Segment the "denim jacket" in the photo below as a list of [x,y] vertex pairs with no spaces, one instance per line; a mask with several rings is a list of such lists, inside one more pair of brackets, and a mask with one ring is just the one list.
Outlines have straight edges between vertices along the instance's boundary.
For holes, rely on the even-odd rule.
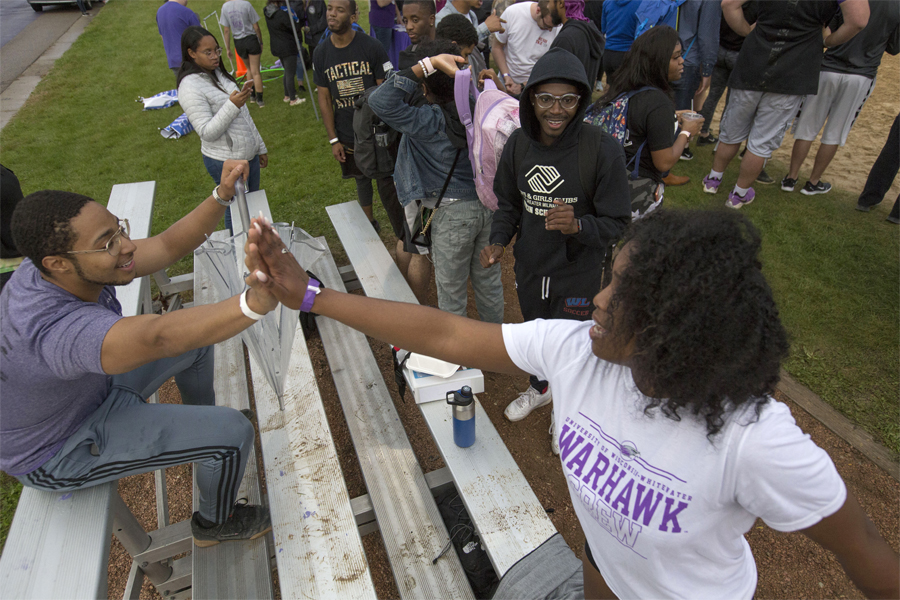
[[[452,165],[457,150],[445,132],[446,128],[445,116],[439,106],[429,104],[419,107],[410,106],[403,99],[411,92],[415,91],[420,83],[399,73],[392,73],[369,97],[369,106],[386,124],[402,134],[398,156],[393,175],[400,202],[404,206],[415,200],[431,198],[437,200]],[[467,150],[462,150],[444,197],[460,200],[478,200],[474,177]]]

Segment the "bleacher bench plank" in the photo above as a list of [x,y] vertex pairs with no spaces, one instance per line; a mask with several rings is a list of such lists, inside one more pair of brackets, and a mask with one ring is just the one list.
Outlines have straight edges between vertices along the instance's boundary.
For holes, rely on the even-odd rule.
[[[450,469],[457,489],[477,529],[498,576],[502,577],[513,565],[556,533],[556,529],[480,404],[476,403],[477,434],[475,446],[460,449],[453,441],[451,407],[444,402],[432,402],[419,405],[445,462]],[[416,298],[356,202],[327,206],[327,211],[367,296],[403,302],[417,303]]]
[[[128,218],[131,232],[130,236],[132,240],[143,239],[150,236],[152,224],[152,217],[155,195],[156,181],[150,181],[128,184],[118,184],[113,186],[107,208],[114,215],[121,219]],[[140,314],[140,306],[145,296],[145,291],[150,286],[149,277],[143,277],[134,280],[126,286],[116,288],[116,295],[123,308],[123,314],[127,316],[131,314]],[[125,306],[135,307],[133,313],[125,312]]]
[[[420,466],[417,461],[367,340],[363,334],[330,319],[318,316],[317,324],[374,511],[401,598],[473,598],[472,591],[456,554],[450,551],[434,564],[434,560],[450,539]],[[329,251],[314,267],[326,287],[344,291],[342,279]]]
[[[342,473],[303,334],[298,321],[284,388],[283,410],[252,355],[250,363],[272,522],[281,593],[282,598],[376,599],[374,586]],[[272,221],[265,190],[246,194],[250,216],[262,214]],[[233,210],[233,225],[236,235],[243,230],[237,210]],[[243,252],[241,247],[235,257],[243,267]]]
[[[107,598],[107,567],[112,529],[110,507],[112,494],[117,493],[117,481],[72,492],[47,492],[23,487],[0,562],[0,588],[3,598]],[[129,219],[132,239],[143,239],[150,235],[155,194],[155,181],[114,185],[107,207],[116,217]],[[125,316],[134,316],[141,313],[144,288],[148,284],[146,276],[116,290]]]
[[[225,543],[205,548],[193,547],[192,560],[192,597],[196,599],[235,598],[274,598],[274,593],[265,538],[250,541]],[[235,337],[216,345],[215,352],[215,374],[214,381],[217,405],[230,407],[238,410],[249,408],[248,389],[242,342]],[[195,260],[194,289],[195,306],[221,301],[203,261]],[[257,466],[255,449],[251,449],[244,475],[236,498],[246,497],[250,503],[260,504],[262,500]],[[227,232],[219,231],[210,236],[215,240],[224,240]],[[198,509],[199,494],[194,486],[194,510]]]

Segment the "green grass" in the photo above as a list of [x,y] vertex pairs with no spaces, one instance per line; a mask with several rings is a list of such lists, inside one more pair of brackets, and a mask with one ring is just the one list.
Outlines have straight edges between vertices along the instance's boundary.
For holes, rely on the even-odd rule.
[[[741,211],[761,230],[763,244],[761,256],[765,273],[773,289],[791,341],[791,354],[785,365],[787,371],[896,454],[900,449],[900,427],[898,423],[898,360],[900,321],[898,294],[900,287],[900,249],[897,226],[884,221],[892,203],[888,201],[870,214],[854,211],[857,195],[837,189],[828,194],[810,197],[782,192],[777,184],[765,186],[755,183],[756,200]],[[726,173],[719,193],[714,196],[702,193],[699,182],[708,172],[712,159],[712,148],[694,148],[695,159],[688,163],[680,162],[674,171],[693,177],[690,185],[665,190],[668,206],[707,208],[721,208],[736,179],[740,161],[736,159]],[[772,161],[766,169],[777,181],[787,172],[784,166]]]
[[[868,214],[854,212],[855,196],[838,190],[814,198],[780,192],[776,186],[756,186],[757,200],[743,210],[762,231],[764,242],[762,258],[793,344],[787,370],[895,453],[900,451],[898,424],[898,352],[900,268],[897,228],[884,222],[888,206]],[[0,134],[3,164],[15,170],[26,193],[42,189],[74,190],[105,202],[114,183],[154,180],[157,184],[154,233],[164,230],[209,194],[213,185],[201,162],[199,137],[194,133],[180,140],[165,140],[158,132],[182,113],[179,108],[143,112],[135,99],[175,87],[154,22],[159,2],[135,1],[109,3],[36,90],[23,109]],[[265,109],[251,105],[251,113],[268,146],[270,163],[261,176],[275,220],[292,221],[315,235],[324,235],[340,261],[343,253],[323,207],[356,199],[354,182],[341,180],[339,167],[332,157],[324,128],[315,118],[309,102],[293,108],[283,103],[281,83],[267,83]],[[726,174],[722,192],[714,197],[701,193],[698,183],[711,164],[711,149],[699,148],[694,161],[680,164],[676,170],[693,178],[692,185],[667,190],[667,205],[682,207],[722,207],[726,190],[736,179],[737,160]],[[19,492],[17,481],[1,477],[0,540],[2,544]],[[189,7],[202,17],[220,9],[222,1],[192,0]],[[193,270],[190,257],[175,265],[175,274]],[[266,30],[263,64],[273,64]],[[777,179],[784,174],[783,167],[773,164],[768,169]],[[386,225],[388,219],[376,201],[376,216]],[[265,1],[252,0],[260,15]]]
[[[113,184],[152,180],[157,182],[153,232],[163,231],[210,194],[213,184],[202,163],[199,137],[194,133],[179,140],[166,140],[158,132],[183,113],[178,106],[163,110],[146,111],[134,100],[174,88],[174,78],[167,66],[161,39],[154,24],[159,2],[133,0],[106,4],[71,48],[42,81],[16,117],[0,133],[3,164],[15,171],[25,194],[42,189],[76,191],[106,203]],[[355,182],[341,180],[339,164],[333,159],[323,125],[317,122],[307,93],[307,102],[294,108],[284,104],[281,80],[266,83],[266,108],[249,105],[255,122],[266,142],[270,161],[261,178],[275,221],[290,221],[312,233],[325,236],[340,261],[345,256],[323,207],[356,199]],[[5,541],[21,488],[17,480],[0,473],[0,548]],[[222,1],[191,0],[189,7],[202,18],[221,9]],[[251,0],[260,15],[265,44],[262,65],[273,65],[263,13],[265,0]],[[170,270],[175,274],[193,271],[190,256]],[[390,232],[387,216],[377,201],[376,216]],[[222,43],[216,23],[210,19],[208,27]],[[368,29],[367,12],[360,20],[363,28]]]
[[22,485],[15,479],[5,473],[0,472],[0,553],[5,543],[21,491]]

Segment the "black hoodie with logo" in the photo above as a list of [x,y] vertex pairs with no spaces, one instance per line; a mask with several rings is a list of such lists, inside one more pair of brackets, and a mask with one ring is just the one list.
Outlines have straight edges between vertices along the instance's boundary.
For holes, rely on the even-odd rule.
[[[630,195],[622,147],[606,132],[590,131],[591,139],[599,139],[595,156],[591,157],[596,184],[592,198],[585,197],[579,166],[579,133],[582,128],[599,129],[583,122],[584,114],[592,99],[583,67],[575,56],[563,49],[550,49],[536,64],[520,98],[520,119],[522,127],[510,136],[499,163],[493,187],[500,206],[493,216],[490,242],[508,245],[514,235],[518,236],[514,251],[518,269],[523,268],[533,275],[562,277],[600,269],[608,247],[620,237],[631,220]],[[562,80],[578,87],[581,98],[577,113],[552,146],[544,146],[540,141],[540,127],[531,98],[530,90],[543,83]],[[545,215],[556,199],[574,206],[575,217],[581,219],[582,231],[573,235],[545,229]],[[517,144],[527,143],[527,151],[521,164],[515,166],[514,155]]]

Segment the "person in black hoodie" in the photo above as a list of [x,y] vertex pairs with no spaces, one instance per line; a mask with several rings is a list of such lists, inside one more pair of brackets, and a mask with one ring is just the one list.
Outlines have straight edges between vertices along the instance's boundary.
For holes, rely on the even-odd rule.
[[554,27],[562,23],[562,27],[550,47],[565,49],[575,55],[583,65],[591,91],[593,91],[600,71],[605,44],[605,38],[596,25],[584,16],[583,11],[585,4],[584,0],[550,0],[550,13]]
[[[514,234],[518,239],[514,249],[517,292],[524,320],[556,318],[588,320],[592,311],[591,298],[600,290],[606,253],[631,221],[630,197],[623,149],[613,137],[582,120],[591,100],[591,90],[583,66],[575,55],[556,47],[537,61],[520,99],[521,128],[511,135],[503,151],[493,186],[500,205],[493,218],[489,244],[479,255],[483,268],[496,268]],[[505,414],[512,421],[521,420],[534,409],[552,401],[547,382],[531,377],[531,386],[507,407]],[[579,156],[585,150],[590,156]]]
[[[297,89],[294,82],[298,64],[298,49],[285,0],[269,0],[264,10],[264,14],[270,37],[271,53],[280,59],[284,70],[284,101],[293,106],[300,104],[301,100],[297,96]],[[295,16],[295,26],[299,35],[302,25],[298,19],[302,12],[297,13],[292,4],[292,11]],[[299,82],[302,91],[304,91],[302,78]]]
[[325,0],[309,0],[306,8],[307,24],[304,28],[304,37],[311,56],[315,54],[315,50],[327,28],[327,8]]

